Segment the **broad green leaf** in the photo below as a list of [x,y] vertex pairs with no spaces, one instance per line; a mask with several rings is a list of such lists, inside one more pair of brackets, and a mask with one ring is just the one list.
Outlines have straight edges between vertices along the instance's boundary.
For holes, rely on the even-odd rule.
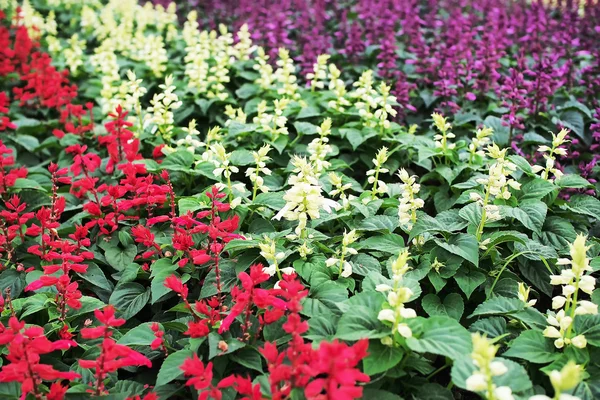
[[379,310],[375,310],[362,306],[358,306],[353,308],[352,312],[344,313],[338,322],[337,328],[336,337],[343,340],[349,340],[353,341],[365,338],[369,338],[376,339],[381,338],[390,334],[390,329],[382,324],[377,318]]
[[449,233],[462,230],[467,226],[468,222],[463,219],[456,210],[451,210],[447,211],[444,211],[440,213],[434,218],[424,213],[418,213],[417,221],[411,230],[409,240],[426,232],[445,232]]
[[506,216],[514,218],[520,222],[527,228],[537,233],[540,233],[546,217],[547,212],[547,208],[546,204],[540,201],[525,201],[517,208],[502,206],[500,211]]
[[[155,335],[151,328],[153,322],[148,322],[137,326],[131,329],[120,338],[117,342],[119,344],[129,346],[148,346],[152,343],[155,338]],[[161,330],[163,329],[161,325]]]
[[117,286],[111,296],[109,302],[120,312],[120,318],[129,319],[139,313],[148,302],[151,294],[150,288],[146,288],[140,284],[131,282]]
[[394,254],[398,254],[405,246],[404,240],[401,235],[393,234],[385,234],[383,235],[373,236],[363,240],[359,240],[357,243],[360,249],[368,250],[372,250],[384,252]]
[[579,175],[568,174],[563,176],[560,178],[555,180],[555,184],[561,188],[570,188],[583,189],[588,188],[593,186],[588,180]]
[[453,276],[460,288],[466,296],[468,300],[472,293],[481,285],[486,281],[486,275],[479,271],[473,268],[468,268],[464,266]]
[[514,298],[509,298],[501,296],[495,296],[477,306],[473,313],[468,317],[471,318],[478,316],[487,315],[504,315],[519,311],[524,309],[524,304],[521,300]]
[[[454,360],[459,358],[465,354],[469,354],[472,350],[471,335],[459,322],[449,317],[437,316],[427,319],[417,318],[419,326],[419,332],[413,331],[413,336],[406,339],[406,343],[411,350],[422,353],[431,353],[448,357]],[[411,318],[410,322],[411,328],[413,325],[413,321]]]
[[570,210],[578,214],[586,215],[591,217],[595,219],[600,219],[600,200],[592,196],[584,195],[574,195],[565,203],[565,207]]
[[387,233],[392,233],[399,225],[399,221],[397,217],[398,216],[376,215],[364,219],[357,228],[358,229],[364,231],[383,231]]
[[405,352],[400,348],[381,344],[380,340],[369,340],[368,354],[367,357],[363,359],[363,368],[365,373],[370,376],[387,371],[397,365],[401,360]]
[[477,240],[473,235],[467,234],[454,234],[447,242],[441,239],[436,239],[435,242],[444,249],[463,258],[476,266],[479,264],[479,245]]
[[544,336],[541,331],[535,330],[528,330],[522,332],[517,338],[510,343],[508,351],[503,353],[503,357],[518,358],[534,363],[544,364],[549,363],[558,358],[560,354],[555,352],[555,348],[552,341]]
[[125,268],[132,263],[137,253],[137,246],[133,244],[123,249],[117,246],[111,246],[105,249],[105,256],[106,260],[112,267],[118,271],[122,271]]
[[154,304],[162,298],[165,295],[171,292],[164,284],[166,278],[174,274],[174,273],[178,268],[178,266],[173,264],[170,259],[164,258],[152,264],[151,271],[151,303]]
[[521,201],[540,200],[553,191],[557,190],[557,187],[551,182],[538,177],[536,177],[522,185],[521,189],[518,192],[518,196],[522,196]]
[[431,293],[422,298],[422,307],[429,316],[439,316],[437,315],[446,316],[458,320],[462,317],[464,310],[464,302],[461,296],[456,293],[451,293],[445,297],[443,303],[437,295]]
[[483,318],[477,321],[470,326],[469,329],[472,332],[479,332],[487,335],[488,337],[493,338],[504,335],[506,333],[507,329],[506,319],[502,317],[491,317],[489,318]]
[[93,263],[89,263],[87,269],[85,273],[77,273],[78,276],[91,284],[107,291],[112,291],[114,287],[112,283],[107,279],[103,271],[97,264]]
[[183,376],[183,370],[180,368],[186,359],[192,358],[193,352],[188,349],[183,349],[170,354],[167,357],[163,363],[158,373],[156,382],[156,386],[164,385],[178,378]]

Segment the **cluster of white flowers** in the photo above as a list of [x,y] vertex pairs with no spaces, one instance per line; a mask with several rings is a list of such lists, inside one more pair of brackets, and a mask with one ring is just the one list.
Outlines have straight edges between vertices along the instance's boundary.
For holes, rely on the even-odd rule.
[[229,104],[225,106],[224,114],[229,118],[225,123],[226,127],[230,125],[233,121],[244,124],[245,122],[246,124],[247,117],[242,108],[235,108]]
[[341,206],[336,202],[330,199],[325,198],[322,194],[322,188],[319,183],[317,176],[316,166],[312,163],[307,161],[305,157],[293,156],[291,162],[295,169],[293,170],[294,174],[289,179],[289,184],[292,185],[286,192],[283,198],[286,202],[285,206],[278,212],[274,219],[280,220],[282,217],[290,221],[298,221],[298,225],[295,230],[296,235],[302,239],[306,239],[306,228],[308,219],[318,219],[320,216],[320,210],[322,209],[329,213],[334,209],[338,209]]
[[310,82],[311,90],[319,89],[323,89],[325,86],[325,81],[327,77],[327,63],[331,55],[323,54],[318,56],[316,61],[313,65],[313,72],[307,74],[306,79]]
[[450,131],[452,126],[445,117],[438,113],[433,113],[431,116],[433,120],[435,126],[440,133],[434,135],[435,145],[436,147],[441,149],[444,153],[448,150],[452,150],[456,147],[456,143],[450,143],[447,139],[452,139],[456,137],[455,134]]
[[349,201],[355,196],[351,195],[346,195],[346,191],[352,187],[351,183],[344,184],[342,177],[338,175],[334,172],[329,172],[328,176],[333,188],[329,193],[330,197],[339,196],[343,208],[346,209],[349,207]]
[[139,32],[135,34],[135,39],[137,42],[137,47],[131,51],[130,56],[133,60],[143,62],[152,72],[154,76],[161,77],[167,68],[168,56],[162,36],[154,34],[143,34]]
[[269,266],[263,268],[263,271],[271,276],[277,274],[279,279],[282,280],[282,272],[285,274],[290,274],[294,272],[294,267],[289,267],[280,269],[279,264],[281,260],[285,258],[285,253],[277,251],[276,242],[272,239],[265,235],[262,242],[258,244],[260,249],[260,254],[267,262]]
[[310,155],[309,160],[314,163],[318,174],[332,165],[327,161],[325,159],[332,150],[331,146],[328,144],[329,140],[327,136],[331,134],[331,128],[332,122],[330,118],[326,118],[316,130],[320,137],[311,141],[308,146],[308,152]]
[[155,123],[159,133],[165,138],[171,138],[174,121],[174,116],[172,111],[181,107],[182,103],[174,92],[176,88],[173,84],[173,76],[170,75],[166,77],[164,84],[159,85],[159,87],[162,91],[154,94],[153,98],[150,101],[151,106],[147,108],[147,112],[146,117],[147,123]]
[[493,381],[493,377],[504,375],[508,370],[506,366],[500,361],[494,361],[499,346],[494,344],[487,338],[479,333],[472,333],[473,350],[471,356],[473,363],[477,368],[470,377],[467,378],[466,383],[467,389],[471,391],[485,394],[485,399],[506,400],[515,400],[510,387],[506,386],[496,386]]
[[189,152],[193,154],[195,153],[197,149],[205,146],[205,143],[199,140],[199,136],[200,132],[196,128],[196,122],[194,118],[189,122],[189,126],[186,128],[182,128],[183,131],[186,132],[186,136],[176,142],[177,147],[183,147]]
[[402,182],[403,182],[400,187],[401,191],[400,203],[398,209],[398,214],[401,226],[405,228],[408,232],[411,230],[417,218],[416,211],[424,206],[424,201],[416,196],[420,190],[420,185],[416,181],[416,175],[410,176],[406,170],[403,168],[397,173]]
[[271,170],[266,167],[266,163],[271,160],[268,156],[269,151],[270,153],[271,148],[269,144],[266,144],[257,151],[252,152],[255,163],[255,166],[247,169],[245,175],[249,177],[250,180],[253,184],[253,188],[252,201],[256,196],[256,195],[259,190],[264,193],[268,192],[269,188],[264,184],[264,180],[261,174],[269,176],[271,175]]
[[215,143],[221,143],[222,141],[221,129],[219,126],[215,126],[208,130],[205,141],[204,140],[205,146],[205,150],[202,154],[202,161],[207,162],[213,162],[215,155],[213,152],[211,145]]
[[585,348],[587,344],[586,338],[582,334],[572,337],[572,333],[574,320],[577,315],[598,314],[598,306],[590,301],[579,299],[580,291],[591,295],[595,287],[595,278],[586,273],[592,271],[586,253],[589,248],[586,244],[586,236],[580,234],[570,246],[570,252],[571,260],[562,258],[557,261],[558,265],[571,265],[571,268],[564,268],[559,275],[551,275],[551,284],[557,286],[562,284],[562,295],[553,297],[552,308],[559,311],[549,314],[547,318],[549,325],[544,331],[544,336],[555,339],[554,344],[558,349],[570,344],[578,348]]
[[397,111],[393,107],[396,102],[396,97],[391,95],[390,96],[391,87],[384,82],[380,83],[378,94],[374,99],[375,109],[373,116],[376,121],[376,126],[380,128],[381,132],[385,129],[389,129],[391,125],[390,121],[388,119],[389,116],[395,117],[397,115]]
[[[501,219],[499,207],[490,203],[496,198],[507,200],[511,197],[509,187],[519,191],[521,185],[513,179],[507,178],[516,171],[517,166],[505,158],[507,149],[501,149],[494,143],[487,147],[487,153],[494,162],[489,168],[488,178],[480,178],[475,181],[485,187],[483,198],[479,193],[471,192],[469,198],[482,206],[482,217],[478,228],[477,235],[478,240],[480,239],[486,222],[493,221]],[[490,240],[488,239],[479,244],[482,249],[485,249]]]
[[264,90],[270,89],[275,79],[273,68],[268,62],[269,58],[265,51],[263,47],[258,47],[256,52],[255,63],[253,67],[259,74],[259,78],[256,79],[254,83]]
[[560,371],[554,370],[548,374],[555,393],[554,397],[550,397],[545,395],[535,395],[530,397],[529,400],[580,400],[579,397],[564,393],[563,392],[568,391],[574,388],[582,381],[583,375],[583,367],[574,363],[573,361],[569,361],[564,365]]
[[342,246],[333,256],[326,260],[326,265],[329,267],[339,266],[339,276],[346,278],[352,276],[352,265],[347,259],[348,256],[358,254],[357,250],[349,246],[357,240],[358,236],[356,230],[352,230],[348,232],[344,231],[342,239]]
[[281,135],[287,135],[289,134],[287,126],[287,117],[282,115],[289,104],[290,100],[287,98],[273,100],[273,114],[267,113],[267,102],[264,100],[257,105],[257,115],[253,119],[253,123],[259,125],[262,131],[268,134],[272,140],[276,140]]
[[472,162],[475,156],[485,157],[484,147],[491,143],[491,137],[493,133],[493,128],[482,127],[476,131],[476,136],[472,140],[468,147],[470,155],[469,157],[469,161]]
[[[141,98],[147,93],[147,89],[142,85],[143,80],[137,78],[134,72],[128,69],[127,74],[127,78],[128,80],[124,82],[127,92],[123,106],[126,110],[130,111],[134,111],[137,116],[141,130],[143,123],[143,111],[141,105]],[[130,116],[131,119],[135,118],[134,116]]]
[[532,168],[535,173],[540,173],[542,179],[551,180],[550,175],[551,173],[555,179],[559,179],[564,173],[556,167],[556,156],[567,156],[567,149],[559,147],[570,141],[565,138],[569,132],[567,129],[563,129],[557,134],[552,133],[553,138],[552,143],[552,147],[545,145],[543,145],[538,148],[538,152],[543,153],[543,156],[546,161],[545,166],[535,165]]
[[529,299],[531,288],[522,282],[518,282],[518,298],[524,303],[525,307],[530,307],[534,306],[537,302],[537,300],[535,299]]
[[68,41],[69,46],[63,50],[63,54],[65,58],[65,62],[71,73],[76,76],[80,67],[83,66],[83,58],[84,50],[86,46],[86,40],[80,40],[78,34],[74,34]]
[[[404,320],[417,317],[414,309],[405,307],[405,303],[407,303],[413,295],[412,290],[402,286],[403,277],[409,269],[408,262],[410,255],[407,249],[404,249],[392,264],[392,276],[393,286],[385,284],[380,284],[376,286],[376,290],[380,292],[387,293],[387,306],[379,312],[378,317],[379,321],[384,321],[392,323],[392,334],[398,333],[404,338],[412,337],[412,330]],[[381,341],[385,344],[392,344],[393,340],[388,339]]]
[[237,34],[238,41],[233,47],[233,56],[238,60],[244,61],[250,59],[250,55],[256,50],[256,46],[254,46],[251,37],[248,26],[245,22],[240,28]]
[[296,71],[293,60],[290,56],[288,50],[284,48],[280,48],[278,54],[279,58],[276,63],[278,67],[273,76],[279,85],[277,92],[280,95],[288,97],[291,99],[299,99],[297,79],[295,73]]
[[339,112],[344,112],[347,107],[351,106],[351,104],[346,97],[347,92],[345,82],[340,78],[341,72],[335,64],[329,64],[328,69],[329,73],[328,75],[329,83],[328,88],[335,95],[335,99],[328,101],[328,107]]
[[[375,157],[372,161],[375,167],[375,168],[367,171],[368,183],[372,184],[373,186],[371,190],[371,200],[374,200],[378,195],[382,195],[386,193],[388,189],[386,183],[380,180],[379,177],[380,173],[388,173],[389,169],[383,167],[388,158],[388,150],[386,147],[382,147],[378,152]],[[368,201],[368,197],[364,199]]]

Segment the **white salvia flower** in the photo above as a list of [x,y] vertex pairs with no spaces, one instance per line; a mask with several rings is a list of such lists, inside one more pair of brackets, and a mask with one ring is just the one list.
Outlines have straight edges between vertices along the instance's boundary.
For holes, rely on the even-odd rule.
[[299,223],[295,230],[295,234],[305,239],[306,231],[305,231],[308,219],[318,219],[320,216],[320,208],[329,213],[334,209],[336,210],[340,208],[339,204],[333,200],[327,199],[322,195],[322,188],[319,183],[317,176],[315,164],[309,162],[303,157],[293,156],[292,161],[294,175],[290,176],[288,183],[293,186],[285,192],[284,199],[287,203],[274,218],[278,220],[283,217],[290,221],[298,221]]
[[476,154],[480,156],[484,158],[485,154],[483,148],[491,143],[491,139],[490,138],[493,134],[493,129],[491,128],[484,127],[477,130],[475,138],[474,137],[468,147],[470,155],[469,160],[471,163]]
[[317,173],[319,173],[323,170],[328,168],[331,164],[325,160],[326,156],[333,150],[328,143],[329,140],[327,136],[331,134],[331,126],[332,122],[330,118],[326,118],[323,122],[320,127],[317,127],[317,133],[319,133],[320,137],[311,141],[308,146],[308,152],[310,155],[309,159],[316,167]]
[[283,113],[289,104],[290,100],[287,98],[283,98],[274,100],[274,113],[272,114],[267,113],[267,102],[264,100],[257,105],[257,116],[253,118],[253,123],[260,125],[262,131],[270,135],[272,140],[276,140],[281,135],[289,135],[288,128],[286,127],[287,121],[287,117],[284,116]]
[[213,171],[213,174],[218,177],[222,175],[229,180],[232,173],[236,173],[239,172],[239,169],[231,164],[230,161],[231,153],[227,153],[227,152],[223,145],[219,143],[215,143],[210,146],[210,148],[214,156],[213,163],[216,167]]
[[77,76],[79,67],[83,66],[83,54],[86,47],[86,40],[79,40],[79,36],[76,32],[67,42],[70,46],[66,48],[62,52],[65,58],[65,62],[69,69],[72,75]]
[[445,117],[438,113],[433,113],[431,116],[433,120],[435,126],[440,133],[435,135],[434,134],[435,146],[441,149],[443,153],[444,153],[455,148],[456,144],[448,142],[448,139],[452,139],[456,137],[454,133],[450,132],[452,126]]
[[373,110],[377,105],[375,98],[378,93],[373,87],[373,70],[368,70],[363,72],[358,81],[354,82],[353,85],[356,89],[349,95],[357,100],[354,106],[358,109],[359,114],[366,125],[372,127],[376,126]]
[[344,112],[346,108],[350,106],[351,104],[346,97],[347,92],[345,83],[340,79],[341,71],[333,64],[329,64],[328,69],[329,73],[328,77],[329,81],[328,89],[333,92],[335,96],[335,100],[330,100],[328,103],[328,107],[340,113]]
[[547,180],[552,180],[549,175],[553,174],[555,179],[560,178],[564,173],[555,167],[556,159],[556,155],[563,156],[567,156],[567,149],[559,147],[570,141],[565,138],[569,132],[568,130],[563,128],[558,134],[552,133],[553,138],[551,147],[543,145],[538,148],[538,152],[542,153],[545,160],[545,167],[539,166],[534,166],[532,170],[536,173],[541,172],[541,178]]
[[549,325],[544,332],[545,337],[555,338],[555,345],[558,349],[570,344],[580,348],[586,347],[587,341],[583,335],[574,336],[572,331],[574,318],[579,315],[597,315],[599,306],[589,301],[580,299],[580,291],[591,295],[595,287],[595,278],[588,274],[592,269],[589,264],[590,260],[587,256],[586,236],[579,234],[570,246],[570,252],[571,260],[559,259],[557,264],[566,266],[570,264],[570,268],[563,269],[559,275],[551,275],[550,283],[555,286],[562,285],[562,296],[555,296],[552,300],[552,308],[558,310],[555,315],[549,314],[547,318]]
[[282,96],[286,96],[292,99],[299,99],[300,95],[297,93],[298,89],[297,78],[295,74],[296,70],[293,60],[290,56],[288,50],[284,48],[279,48],[278,54],[279,58],[276,63],[278,67],[273,75],[275,79],[279,84],[279,88],[277,89],[277,93]]
[[269,188],[264,184],[264,180],[261,174],[269,176],[271,175],[271,170],[266,167],[266,163],[272,159],[267,155],[271,149],[270,145],[266,144],[257,151],[252,153],[254,158],[255,163],[255,167],[246,169],[246,176],[248,176],[250,180],[253,184],[253,193],[252,200],[254,200],[258,190],[264,193],[268,192]]
[[502,387],[497,387],[494,391],[495,399],[500,400],[514,400],[514,396],[513,396],[511,388],[507,386],[500,386]]
[[333,188],[328,194],[333,197],[335,196],[339,196],[342,203],[342,207],[346,210],[349,206],[349,198],[346,194],[345,191],[351,188],[353,184],[349,183],[344,184],[341,176],[338,175],[334,172],[329,172],[328,176]]
[[272,66],[268,63],[269,56],[267,55],[262,47],[258,47],[256,53],[256,57],[254,58],[255,64],[252,68],[258,72],[260,77],[254,82],[256,84],[264,90],[270,89],[275,79]]
[[311,90],[319,89],[323,89],[325,86],[325,81],[327,77],[327,63],[331,55],[323,54],[318,56],[316,61],[313,65],[313,72],[307,74],[306,79],[310,82]]
[[378,152],[376,156],[372,161],[375,166],[375,168],[371,170],[367,171],[368,183],[373,184],[371,192],[371,200],[373,200],[379,195],[387,193],[387,185],[383,181],[379,180],[379,174],[389,172],[388,168],[383,168],[384,163],[388,160],[388,150],[386,147],[382,147]]
[[526,307],[530,307],[536,304],[537,300],[533,299],[529,301],[530,288],[522,282],[519,282],[518,287],[518,298],[524,303]]
[[400,186],[401,191],[400,202],[398,209],[398,214],[401,226],[410,231],[416,221],[416,211],[424,206],[424,201],[416,196],[420,190],[420,185],[416,183],[416,176],[410,176],[406,170],[403,168],[397,173],[403,183]]
[[499,207],[490,203],[496,198],[506,200],[510,199],[511,195],[509,187],[519,191],[521,185],[513,179],[507,178],[517,170],[517,166],[505,158],[507,149],[501,149],[494,143],[487,147],[487,153],[490,158],[494,160],[489,169],[488,178],[477,178],[477,183],[483,185],[485,194],[483,197],[477,194],[470,195],[470,198],[482,206],[483,210],[481,220],[478,227],[476,236],[480,241],[486,221],[493,221],[501,219]]
[[468,390],[476,392],[480,392],[487,389],[487,379],[485,375],[481,373],[475,373],[468,377],[466,381],[466,386]]
[[233,120],[234,121],[243,124],[246,123],[247,117],[242,108],[235,108],[228,104],[225,107],[224,113],[229,119],[225,122],[225,126],[229,126]]
[[234,45],[233,50],[234,55],[236,59],[241,60],[249,60],[251,55],[257,47],[253,45],[248,26],[245,22],[240,28],[237,34],[238,42]]
[[411,329],[404,321],[411,318],[416,318],[417,315],[414,309],[405,307],[405,303],[409,302],[414,293],[409,288],[401,286],[404,275],[409,269],[408,263],[409,253],[407,249],[404,249],[392,264],[392,274],[393,286],[385,284],[377,285],[376,290],[387,293],[387,304],[384,309],[379,312],[378,320],[392,322],[392,333],[397,332],[404,337],[411,337],[412,333]]
[[509,387],[497,387],[493,382],[493,377],[503,375],[509,370],[502,362],[494,360],[499,346],[492,343],[486,336],[479,333],[472,333],[473,349],[471,356],[473,364],[477,367],[469,378],[467,378],[467,389],[479,393],[485,392],[485,398],[494,398],[506,400],[513,399],[512,394]]
[[[271,276],[275,275],[277,273],[281,280],[281,271],[279,267],[279,263],[286,255],[282,252],[278,252],[276,248],[276,244],[274,240],[264,235],[263,241],[259,245],[260,250],[260,254],[267,262],[269,266],[264,268],[263,271]],[[284,272],[285,274],[293,272],[293,267],[291,272]]]
[[343,277],[349,277],[352,273],[352,265],[347,261],[347,257],[351,255],[356,255],[357,253],[356,249],[348,247],[358,239],[358,236],[355,229],[348,232],[344,231],[342,241],[342,245],[341,249],[337,250],[335,254],[326,261],[326,265],[329,267],[337,266],[339,275]]
[[173,84],[173,76],[171,75],[166,77],[164,84],[158,85],[162,92],[156,93],[150,102],[151,106],[147,110],[149,114],[145,115],[150,117],[150,122],[156,124],[161,135],[166,138],[170,138],[172,132],[174,121],[174,116],[172,111],[181,107],[182,103],[174,92],[176,88]]

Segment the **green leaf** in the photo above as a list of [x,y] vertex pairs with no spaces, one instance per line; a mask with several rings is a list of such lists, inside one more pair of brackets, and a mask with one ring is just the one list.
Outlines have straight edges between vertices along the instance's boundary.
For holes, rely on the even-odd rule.
[[[235,338],[224,339],[222,336],[215,332],[211,332],[208,337],[209,349],[209,355],[208,359],[210,360],[216,357],[225,355],[236,351],[246,346],[247,344]],[[219,345],[222,341],[223,342],[227,343],[226,350],[222,350]]]
[[36,181],[31,179],[21,178],[17,178],[15,182],[11,187],[11,188],[16,189],[30,189],[42,191],[47,191]]
[[25,286],[25,274],[21,273],[14,269],[6,269],[0,273],[0,293],[5,294],[7,288],[10,288],[11,298],[18,298],[22,292]]
[[464,229],[468,224],[459,214],[458,210],[451,210],[447,211],[444,211],[440,213],[434,218],[424,213],[418,213],[417,221],[411,230],[409,238],[409,241],[418,236],[426,232],[443,232],[450,233]]
[[358,248],[366,250],[374,250],[394,254],[398,254],[405,246],[404,240],[401,235],[393,234],[385,234],[383,235],[373,236],[358,242]]
[[168,155],[163,161],[160,167],[165,170],[172,171],[189,172],[194,160],[193,154],[186,150],[179,150],[175,152]]
[[265,193],[261,193],[257,195],[252,205],[259,205],[267,207],[273,210],[278,211],[285,206],[286,202],[283,198],[284,194],[283,192],[269,192]]
[[594,346],[600,346],[600,313],[595,315],[582,315],[576,316],[574,322],[575,326],[575,332],[578,334],[583,334],[585,337],[588,343]]
[[541,243],[547,246],[551,246],[563,253],[568,251],[568,245],[575,240],[577,233],[572,224],[566,219],[554,216],[550,216],[546,220],[543,227],[540,238]]
[[471,318],[478,316],[487,315],[502,315],[509,314],[514,312],[524,310],[524,305],[522,301],[518,299],[514,298],[509,298],[501,296],[496,296],[489,299],[477,306],[473,313],[468,317]]
[[296,130],[299,134],[306,135],[316,135],[317,133],[317,126],[313,124],[307,122],[295,121],[293,125]]
[[506,333],[507,329],[506,319],[502,317],[491,317],[481,319],[472,324],[468,329],[472,332],[479,332],[485,334],[491,338],[495,338],[503,335]]
[[361,275],[362,276],[366,276],[373,271],[381,273],[381,265],[379,261],[374,257],[370,256],[366,254],[359,254],[351,259],[353,274]]
[[453,276],[460,288],[465,294],[468,300],[475,290],[486,281],[486,275],[476,269],[470,268],[465,272],[466,266],[464,266]]
[[592,196],[584,195],[575,195],[570,197],[569,201],[565,203],[565,207],[570,210],[578,214],[586,215],[591,217],[595,219],[600,219],[600,200]]
[[383,231],[387,233],[392,233],[398,227],[399,223],[397,216],[375,215],[364,219],[360,224],[357,229],[364,231]]
[[511,162],[515,164],[519,169],[528,174],[532,175],[533,171],[531,166],[529,162],[524,158],[520,156],[516,155],[512,155],[507,158],[511,161]]
[[[526,370],[522,366],[515,362],[504,358],[497,357],[493,360],[503,363],[507,369],[506,373],[502,375],[493,377],[493,381],[496,386],[509,386],[514,393],[526,392],[531,389],[533,385]],[[451,373],[453,383],[460,388],[467,390],[466,381],[475,371],[477,368],[473,363],[472,359],[468,356],[464,356],[454,362]]]
[[[455,320],[449,317],[437,316],[427,319],[417,318],[415,322],[420,323],[419,332],[413,332],[413,337],[407,338],[406,343],[411,350],[423,353],[429,353],[446,356],[454,360],[471,353],[472,349],[471,337],[470,333]],[[413,320],[411,318],[411,328]]]
[[119,344],[129,346],[148,346],[154,341],[155,337],[154,333],[151,328],[152,322],[148,322],[137,326],[131,329],[120,338],[117,342]]
[[357,306],[353,308],[351,313],[344,313],[338,322],[337,328],[336,337],[343,340],[358,340],[365,338],[378,339],[386,336],[390,333],[389,328],[385,327],[377,318],[379,310],[373,310],[363,306]]
[[379,340],[371,340],[369,344],[367,357],[363,359],[363,367],[366,374],[371,376],[380,373],[387,371],[397,365],[401,360],[405,352],[401,348],[383,345]]
[[477,266],[479,262],[479,247],[477,239],[473,235],[467,234],[455,234],[446,242],[440,239],[436,239],[435,242],[442,248],[461,257]]
[[118,271],[122,271],[125,268],[132,263],[137,253],[137,246],[133,244],[123,249],[117,246],[113,246],[106,248],[105,252],[105,256],[106,260],[112,267]]
[[130,282],[117,286],[112,294],[111,294],[109,302],[114,305],[116,309],[120,312],[122,318],[129,319],[139,313],[148,302],[150,298],[150,288],[147,288],[137,283]]
[[178,269],[178,265],[173,265],[172,260],[165,258],[159,260],[152,264],[151,271],[151,279],[152,277],[151,286],[151,304],[154,304],[161,299],[161,297],[165,295],[171,291],[164,284],[166,278],[174,274],[174,272]]
[[520,222],[527,228],[537,233],[540,233],[546,217],[547,212],[547,208],[546,204],[540,201],[528,201],[523,203],[517,208],[502,206],[500,211],[506,216],[514,218]]
[[106,304],[102,301],[96,298],[87,296],[84,296],[80,299],[81,303],[81,308],[77,309],[70,308],[67,314],[67,319],[73,319],[79,316],[91,313],[95,310],[103,308]]
[[439,316],[437,315],[446,316],[458,320],[462,317],[464,310],[464,302],[461,296],[456,293],[452,293],[445,297],[443,303],[437,295],[431,294],[426,295],[422,300],[422,307],[429,316]]
[[522,201],[535,200],[540,200],[550,193],[554,192],[557,188],[552,182],[536,177],[535,178],[522,185],[521,189],[519,192]]
[[192,358],[193,352],[188,349],[183,349],[170,354],[165,360],[162,365],[158,373],[156,383],[156,387],[167,384],[176,379],[183,376],[183,372],[180,368],[186,359]]
[[555,348],[551,340],[545,337],[540,331],[534,330],[525,330],[517,338],[510,343],[509,348],[503,355],[504,357],[519,358],[534,363],[541,363],[539,364],[549,363],[557,359],[560,354],[554,352]]
[[112,283],[107,279],[103,271],[99,266],[94,263],[89,263],[86,272],[82,273],[77,273],[78,276],[91,284],[107,291],[112,291],[114,287]]
[[247,150],[243,149],[237,149],[232,152],[230,157],[230,161],[232,165],[239,166],[245,166],[250,165],[255,163],[254,158],[251,152]]
[[583,189],[588,188],[593,186],[588,180],[578,175],[572,174],[562,175],[560,179],[555,179],[555,184],[561,188],[572,188]]
[[254,370],[263,373],[261,354],[255,349],[250,347],[245,347],[229,355],[230,359],[246,368]]
[[585,128],[583,114],[580,112],[573,109],[561,113],[559,122],[563,126],[569,129],[578,136],[582,139],[585,139]]

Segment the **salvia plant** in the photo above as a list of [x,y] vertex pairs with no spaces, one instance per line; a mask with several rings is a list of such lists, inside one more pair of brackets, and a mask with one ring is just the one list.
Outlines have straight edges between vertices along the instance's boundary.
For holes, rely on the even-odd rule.
[[600,6],[594,1],[261,1],[197,1],[144,5],[132,0],[0,0],[0,399],[45,400],[104,398],[126,400],[189,399],[310,400],[383,399],[589,400],[600,398],[600,296],[595,284],[600,264],[600,204],[597,179],[600,142]]

